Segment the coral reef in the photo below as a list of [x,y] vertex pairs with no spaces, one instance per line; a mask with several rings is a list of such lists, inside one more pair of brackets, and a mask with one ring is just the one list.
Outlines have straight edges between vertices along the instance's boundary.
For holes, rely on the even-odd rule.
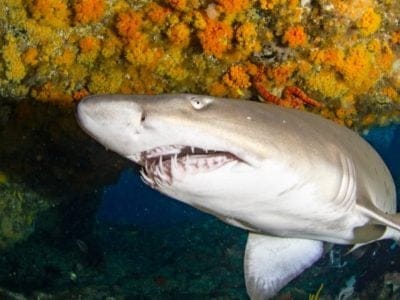
[[399,120],[400,88],[400,36],[397,24],[400,7],[399,1],[355,0],[324,0],[317,2],[293,0],[236,0],[194,1],[178,0],[156,1],[53,0],[49,1],[3,0],[0,5],[0,96],[17,100],[26,97],[68,106],[86,95],[96,93],[139,93],[151,94],[175,92],[189,92],[248,99],[258,97],[252,83],[255,78],[278,97],[286,86],[296,86],[317,100],[326,104],[323,109],[315,111],[326,117],[348,126],[357,128]]

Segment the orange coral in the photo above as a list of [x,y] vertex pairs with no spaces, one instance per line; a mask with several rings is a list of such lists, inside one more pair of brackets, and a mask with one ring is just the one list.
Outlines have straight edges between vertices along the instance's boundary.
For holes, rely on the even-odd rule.
[[79,89],[81,90],[75,91],[72,95],[73,99],[78,101],[85,97],[90,95],[90,94],[87,90],[83,88],[84,89]]
[[229,68],[229,69],[227,73],[222,78],[224,83],[228,86],[234,89],[236,89],[247,88],[251,86],[250,79],[249,75],[246,73],[246,69],[242,66],[238,65],[234,65]]
[[221,11],[226,13],[228,14],[232,14],[237,13],[243,10],[248,9],[250,4],[249,0],[217,0],[218,7]]
[[304,26],[297,25],[289,28],[285,31],[283,38],[283,42],[288,44],[290,48],[294,48],[305,45],[307,41],[307,35],[304,30]]
[[148,9],[147,15],[150,20],[155,23],[161,25],[165,23],[167,16],[171,13],[170,9],[164,7],[159,5],[159,4],[152,2],[148,5],[147,9]]
[[227,95],[228,94],[228,90],[226,86],[223,84],[219,82],[214,82],[209,85],[208,90],[210,94],[211,95],[217,97],[223,97]]
[[358,45],[352,48],[351,48],[348,54],[345,58],[343,62],[338,64],[337,67],[338,71],[343,75],[346,82],[349,85],[354,89],[361,90],[359,89],[365,90],[371,87],[375,84],[378,79],[377,69],[373,63],[371,53],[366,49],[365,45]]
[[258,66],[255,64],[249,62],[248,61],[245,65],[247,72],[250,76],[256,76],[259,72]]
[[[373,111],[375,101],[391,101],[399,103],[400,73],[397,62],[400,48],[400,32],[396,25],[396,16],[385,12],[399,11],[399,0],[378,1],[374,0],[327,0],[329,13],[319,14],[314,2],[301,5],[300,0],[174,0],[156,1],[94,0],[0,0],[9,9],[5,15],[0,13],[0,23],[9,24],[10,30],[0,38],[0,96],[17,95],[27,96],[30,90],[38,98],[62,98],[64,93],[78,100],[87,93],[125,92],[132,93],[152,93],[176,91],[205,92],[218,96],[249,97],[256,92],[254,88],[259,81],[276,94],[286,86],[300,84],[317,96],[335,102],[322,112],[333,119],[360,121],[366,110],[392,119],[393,111]],[[358,111],[354,116],[349,112],[347,98],[356,103],[368,98],[364,105],[371,105],[372,109]],[[317,23],[326,29],[320,34],[308,20],[313,18],[313,11],[318,14]],[[266,28],[264,17],[274,17]],[[50,83],[42,85],[48,77]],[[379,115],[374,122],[383,119]],[[362,96],[371,93],[371,97]]]
[[50,82],[46,83],[40,87],[33,89],[31,93],[31,96],[36,99],[43,102],[57,102],[61,104],[67,104],[71,103],[73,99],[70,95],[67,95],[61,88],[60,90],[56,87]]
[[127,11],[119,13],[117,17],[116,27],[119,34],[123,37],[129,40],[135,39],[141,36],[140,29],[143,21],[143,17],[142,13],[133,11],[134,10],[129,10],[131,11]]
[[185,0],[167,0],[166,2],[172,7],[177,10],[184,11],[187,7],[187,1]]
[[328,71],[320,71],[322,72],[308,74],[306,78],[306,82],[310,89],[316,91],[320,93],[325,97],[334,98],[342,97],[348,90],[344,83],[337,78],[336,72]]
[[108,58],[114,55],[118,55],[121,53],[122,47],[122,43],[114,33],[110,30],[109,30],[104,40],[102,40],[101,49],[101,54],[106,58]]
[[96,38],[92,36],[87,36],[89,37],[85,37],[79,41],[79,47],[82,53],[87,53],[99,49],[99,42]]
[[75,3],[74,8],[75,14],[75,18],[74,18],[77,23],[86,24],[93,22],[97,22],[98,21],[103,17],[105,9],[105,1],[103,0],[79,0]]
[[246,55],[248,55],[252,53],[253,52],[260,51],[261,47],[259,42],[257,38],[257,32],[255,24],[248,22],[246,22],[237,28],[235,33],[235,37],[237,41],[241,51]]
[[178,23],[170,28],[167,33],[169,39],[174,45],[178,45],[181,47],[185,47],[189,45],[190,39],[190,29],[186,24],[182,23]]
[[97,58],[99,53],[100,47],[100,43],[98,39],[92,36],[89,36],[82,38],[79,42],[80,53],[78,57],[78,62],[85,64],[92,64]]
[[23,60],[25,63],[25,64],[34,66],[35,65],[38,63],[38,52],[37,48],[34,48],[30,47],[24,52],[23,56]]
[[363,93],[374,86],[382,75],[390,70],[395,58],[394,53],[387,43],[383,43],[378,39],[373,39],[367,44],[362,43],[354,46],[346,51],[336,48],[330,48],[313,51],[310,57],[313,62],[319,65],[323,68],[320,72],[309,75],[305,75],[308,83],[311,89],[319,91],[325,95],[332,97],[337,97],[349,92],[356,94]]
[[296,68],[296,66],[292,63],[287,63],[274,67],[268,68],[267,73],[268,77],[273,81],[276,86],[284,86],[288,85],[288,81],[289,79],[292,75]]
[[71,66],[74,62],[76,58],[75,54],[74,53],[71,49],[65,49],[62,55],[56,57],[55,59],[55,63],[58,65],[67,66]]
[[285,0],[259,0],[259,4],[261,9],[268,10],[269,10],[273,9],[275,5],[280,4]]
[[370,8],[366,10],[366,11],[357,22],[357,26],[359,27],[362,34],[365,35],[369,35],[375,32],[379,29],[381,22],[381,16],[375,12],[372,8]]
[[129,43],[126,49],[126,58],[132,65],[139,66],[145,66],[150,70],[154,68],[159,60],[163,56],[163,52],[161,48],[153,47],[151,45],[146,37],[141,37]]
[[228,25],[222,22],[213,20],[208,18],[206,28],[198,33],[198,35],[201,44],[206,54],[211,54],[218,58],[222,58],[223,53],[231,48],[231,40],[233,36],[233,32],[232,28]]
[[96,94],[117,93],[122,83],[124,73],[119,69],[114,67],[110,67],[106,72],[101,71],[101,70],[91,73],[88,86],[89,93]]
[[204,30],[206,28],[207,24],[207,23],[204,16],[198,11],[195,11],[193,14],[193,24],[194,28],[201,30]]
[[392,33],[390,41],[394,44],[400,44],[400,31],[397,31]]
[[68,25],[70,12],[67,5],[66,1],[54,0],[33,0],[29,5],[30,12],[33,18],[41,23],[45,25],[49,25],[55,27],[59,27]]
[[351,105],[347,108],[343,107],[338,108],[335,112],[336,115],[339,119],[344,120],[348,118],[349,116],[354,115],[357,113],[356,108],[353,106],[355,105]]
[[336,13],[337,13],[343,17],[348,18],[353,21],[355,21],[360,18],[363,13],[370,7],[373,6],[373,2],[376,2],[373,0],[333,0],[329,1],[331,2],[334,8]]
[[379,52],[376,53],[376,59],[375,63],[381,70],[385,71],[390,70],[392,65],[396,59],[395,55],[392,50],[388,45],[387,43],[383,43],[379,49]]
[[339,62],[343,62],[344,57],[344,53],[341,49],[333,48],[328,48],[326,49],[318,50],[311,53],[311,58],[315,63],[324,65],[333,66],[337,65]]

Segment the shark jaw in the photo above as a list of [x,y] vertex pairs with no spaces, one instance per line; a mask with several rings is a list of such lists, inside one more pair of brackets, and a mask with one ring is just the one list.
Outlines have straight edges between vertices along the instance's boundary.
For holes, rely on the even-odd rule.
[[200,173],[216,172],[227,164],[246,163],[233,153],[222,151],[204,149],[192,146],[174,145],[168,146],[160,146],[128,157],[143,167],[140,172],[144,182],[154,188],[159,189],[163,186],[168,185],[172,185],[175,180],[181,181],[187,176],[194,176]]

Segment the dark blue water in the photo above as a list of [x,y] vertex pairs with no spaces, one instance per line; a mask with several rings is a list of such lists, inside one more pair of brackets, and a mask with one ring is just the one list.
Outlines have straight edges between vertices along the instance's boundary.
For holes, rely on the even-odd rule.
[[98,212],[98,216],[99,220],[109,223],[113,223],[131,225],[141,228],[153,228],[161,226],[174,225],[180,222],[200,220],[208,217],[203,213],[193,208],[157,192],[143,183],[137,171],[131,169],[124,171],[116,184],[105,188],[103,194],[103,200]]
[[390,170],[394,178],[398,191],[400,190],[400,186],[398,186],[400,178],[400,125],[396,124],[385,127],[381,127],[373,129],[364,135],[366,139],[375,149],[382,157],[385,162]]
[[[111,223],[117,223],[134,225],[141,228],[146,227],[153,227],[171,225],[186,221],[194,221],[203,219],[208,217],[204,213],[161,194],[145,185],[140,178],[136,170],[131,169],[123,172],[118,182],[114,185],[105,187],[103,197],[103,201],[98,212],[98,217],[101,221],[105,221]],[[382,157],[388,166],[394,178],[396,183],[399,183],[400,175],[400,125],[393,125],[385,127],[372,129],[364,134],[365,139],[373,146]]]

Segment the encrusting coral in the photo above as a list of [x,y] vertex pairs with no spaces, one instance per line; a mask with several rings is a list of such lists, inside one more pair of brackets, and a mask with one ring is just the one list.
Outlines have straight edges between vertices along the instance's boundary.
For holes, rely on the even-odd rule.
[[31,234],[34,229],[34,222],[37,214],[49,207],[49,202],[36,194],[26,191],[18,185],[14,184],[11,186],[5,187],[1,180],[1,173],[0,175],[0,195],[1,199],[0,204],[0,250],[10,246],[17,242],[22,240]]
[[325,104],[323,108],[315,111],[348,126],[362,127],[366,124],[382,124],[399,119],[400,87],[400,35],[396,16],[400,15],[399,1],[355,0],[322,0],[316,6],[314,2],[294,0],[222,0],[196,1],[178,0],[133,2],[125,0],[110,1],[100,0],[32,0],[2,0],[0,6],[0,96],[16,99],[30,97],[67,106],[89,94],[100,93],[142,93],[151,94],[177,92],[189,92],[241,98],[257,98],[254,81],[278,96],[288,86],[296,86],[313,98]]

